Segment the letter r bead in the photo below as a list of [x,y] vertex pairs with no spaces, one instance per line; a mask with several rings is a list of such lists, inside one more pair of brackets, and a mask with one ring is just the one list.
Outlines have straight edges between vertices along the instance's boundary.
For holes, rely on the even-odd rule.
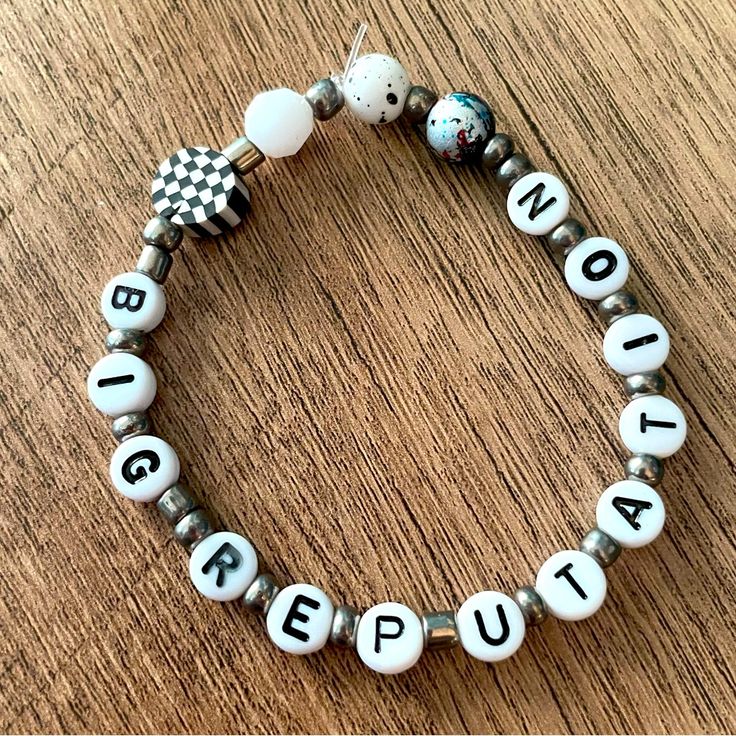
[[192,552],[189,567],[190,577],[196,589],[207,598],[218,601],[228,601],[236,599],[243,595],[256,577],[258,564],[256,553],[253,547],[244,537],[230,531],[214,532],[198,543]]

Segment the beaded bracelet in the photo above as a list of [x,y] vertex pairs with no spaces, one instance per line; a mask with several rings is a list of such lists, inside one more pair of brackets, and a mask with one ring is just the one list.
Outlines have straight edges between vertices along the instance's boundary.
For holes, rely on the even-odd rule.
[[[639,312],[636,298],[624,289],[630,265],[622,246],[606,237],[588,237],[582,224],[568,217],[569,197],[565,186],[553,174],[538,172],[507,135],[496,133],[494,116],[486,101],[471,93],[453,92],[441,98],[427,88],[410,84],[407,72],[397,60],[381,54],[357,55],[366,27],[361,25],[342,74],[317,81],[304,95],[283,87],[256,95],[245,112],[245,137],[238,138],[221,152],[204,147],[182,148],[160,165],[152,182],[152,202],[157,214],[142,230],[144,246],[135,270],[112,278],[102,293],[101,310],[111,330],[106,339],[107,354],[91,369],[87,383],[90,399],[99,410],[113,418],[112,432],[119,444],[109,464],[113,485],[127,497],[140,502],[155,502],[179,541],[190,553],[189,574],[198,592],[215,601],[242,600],[247,609],[264,614],[269,636],[280,649],[296,654],[312,653],[330,642],[355,649],[367,667],[385,674],[399,673],[415,664],[424,649],[442,649],[460,644],[471,656],[491,663],[512,655],[522,643],[527,626],[540,624],[550,614],[564,620],[580,620],[593,614],[603,603],[607,586],[603,569],[615,562],[623,548],[636,548],[651,542],[663,527],[666,512],[655,487],[663,477],[662,459],[676,452],[685,440],[686,422],[680,408],[662,395],[666,381],[659,371],[669,352],[669,334],[658,320]],[[216,531],[212,520],[180,479],[179,459],[170,445],[153,434],[147,411],[158,389],[153,371],[141,358],[149,334],[162,320],[166,307],[163,285],[184,234],[194,237],[220,234],[238,224],[250,209],[250,196],[242,178],[267,159],[295,155],[312,133],[314,119],[327,122],[345,106],[361,121],[383,125],[401,117],[425,134],[429,147],[448,163],[478,163],[507,191],[507,211],[512,222],[520,231],[544,238],[563,259],[566,283],[581,298],[598,301],[598,311],[608,327],[602,344],[605,360],[622,378],[629,402],[620,415],[619,435],[631,455],[625,463],[625,478],[605,489],[596,506],[596,526],[580,541],[579,548],[554,553],[539,569],[534,586],[522,586],[511,597],[496,591],[475,592],[455,611],[431,611],[420,617],[400,602],[379,603],[361,614],[348,604],[336,607],[322,590],[304,583],[280,588],[271,573],[259,573],[256,549],[242,536],[230,531]]]

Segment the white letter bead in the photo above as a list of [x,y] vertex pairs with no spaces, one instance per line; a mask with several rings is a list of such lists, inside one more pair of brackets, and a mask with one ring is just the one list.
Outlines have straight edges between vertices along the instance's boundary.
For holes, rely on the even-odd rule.
[[130,438],[117,447],[111,458],[110,473],[113,484],[123,495],[135,501],[148,502],[156,500],[179,479],[180,465],[178,457],[170,445],[158,437],[147,435]]
[[647,314],[632,314],[618,319],[608,329],[603,340],[603,350],[605,359],[614,370],[625,376],[646,372],[654,371],[661,367],[667,358],[670,346],[669,334],[660,322]]
[[296,154],[307,140],[312,132],[313,126],[313,115],[312,108],[304,97],[295,91],[287,88],[280,88],[261,93],[255,96],[246,110],[244,119],[246,136],[266,157],[279,158]]
[[660,497],[652,487],[639,481],[626,480],[615,483],[606,489],[599,499],[596,510],[597,526],[625,548],[638,548],[650,543],[660,534],[665,521],[665,512],[664,505]]
[[634,454],[646,454],[661,458],[668,457],[676,452],[684,443],[687,431],[686,419],[679,407],[670,400],[660,395],[639,397],[630,402],[621,413],[619,423],[619,432],[624,445]]
[[266,621],[268,634],[277,647],[289,653],[300,655],[312,653],[322,648],[329,638],[334,610],[332,603],[323,591],[309,584],[293,584],[280,591],[269,607]]
[[605,575],[597,561],[582,551],[567,550],[556,553],[544,563],[537,574],[535,587],[547,606],[548,610],[556,617],[563,620],[572,621],[580,620],[590,616],[598,610],[604,601],[607,587]]
[[360,618],[356,640],[356,650],[361,660],[371,669],[384,674],[396,674],[411,668],[418,660],[423,650],[423,631],[420,619],[412,610],[402,604],[394,602],[386,602],[372,607]]
[[396,120],[402,112],[410,86],[409,77],[404,68],[396,59],[382,54],[373,53],[359,57],[349,69],[343,87],[343,93],[346,105],[352,114],[360,120],[370,124],[384,124]]
[[105,414],[115,418],[131,412],[145,411],[155,399],[157,384],[155,376],[149,365],[140,358],[128,353],[113,353],[102,358],[91,368],[87,381],[88,396],[97,409]]
[[104,318],[110,327],[116,329],[131,329],[149,332],[156,328],[163,318],[166,308],[166,301],[164,292],[160,285],[144,274],[133,272],[116,275],[104,288],[101,298],[101,310]]
[[503,660],[516,652],[522,643],[525,633],[525,620],[519,607],[511,598],[499,592],[484,591],[475,594],[466,600],[457,613],[456,618],[459,637],[463,648],[472,656],[483,661],[492,662]]
[[601,300],[624,286],[629,274],[629,260],[623,248],[613,240],[602,237],[592,237],[584,240],[569,253],[565,261],[564,271],[567,283],[571,290],[581,297],[588,299]]
[[190,558],[189,571],[191,580],[198,591],[207,598],[218,601],[229,601],[241,597],[256,577],[258,564],[256,553],[252,545],[240,535],[227,531],[214,533],[199,542],[194,549]]
[[567,217],[569,210],[569,196],[565,187],[559,179],[549,173],[533,172],[522,177],[512,186],[507,199],[507,210],[512,223],[523,232],[533,235],[546,235]]

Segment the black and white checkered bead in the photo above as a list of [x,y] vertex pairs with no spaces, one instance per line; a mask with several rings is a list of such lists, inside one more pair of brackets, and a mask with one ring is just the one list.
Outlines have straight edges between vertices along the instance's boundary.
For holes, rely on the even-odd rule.
[[239,224],[250,208],[250,194],[231,163],[222,153],[205,147],[192,147],[179,150],[160,165],[153,180],[151,189],[153,205],[157,212],[181,227],[184,232],[192,237],[217,235]]

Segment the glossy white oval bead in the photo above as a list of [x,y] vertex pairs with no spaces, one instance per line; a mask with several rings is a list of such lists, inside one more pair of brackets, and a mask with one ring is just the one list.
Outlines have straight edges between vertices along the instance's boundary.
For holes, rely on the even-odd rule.
[[128,498],[140,502],[150,502],[156,500],[179,479],[180,465],[178,457],[172,447],[162,439],[149,435],[129,438],[117,448],[111,457],[110,474],[114,487]]
[[622,411],[619,421],[619,434],[625,446],[634,454],[654,455],[659,458],[665,458],[675,453],[684,443],[687,432],[686,418],[680,408],[672,401],[661,395],[651,395],[632,400]]
[[668,357],[670,346],[669,336],[663,325],[657,319],[645,314],[634,314],[617,319],[608,329],[603,340],[603,355],[612,369],[625,376],[653,371],[661,367]]
[[116,329],[131,329],[149,332],[156,328],[163,318],[166,310],[166,301],[163,289],[160,285],[144,274],[135,272],[129,272],[115,276],[104,288],[101,298],[101,310],[104,318],[110,327]]
[[334,610],[333,605],[324,592],[312,585],[300,583],[288,586],[279,592],[271,604],[266,619],[268,635],[277,647],[286,652],[298,655],[305,655],[321,649],[329,638]]
[[542,566],[537,574],[535,588],[543,599],[550,613],[559,619],[571,621],[581,620],[595,613],[604,601],[607,588],[605,574],[595,559],[583,552],[574,550],[565,550],[552,555]]
[[279,158],[296,154],[311,135],[313,128],[313,113],[311,107],[305,98],[295,91],[287,88],[280,88],[260,93],[255,96],[245,111],[244,120],[246,137],[266,156],[272,158]]
[[218,601],[229,601],[241,597],[255,579],[258,566],[256,552],[248,540],[233,532],[223,531],[214,533],[199,542],[192,552],[189,565],[190,579],[197,590],[207,598]]
[[569,253],[565,261],[564,269],[566,282],[573,292],[586,299],[601,300],[623,287],[627,280],[630,268],[629,260],[623,248],[616,241],[602,237],[591,237],[582,241]]
[[144,411],[150,406],[156,396],[157,384],[155,376],[149,365],[140,358],[128,353],[114,353],[103,357],[92,367],[87,379],[87,389],[89,398],[98,410],[109,416],[116,418],[125,414]]
[[512,222],[519,230],[532,235],[544,235],[550,232],[566,218],[569,212],[569,195],[563,183],[556,177],[548,173],[540,172],[532,172],[522,177],[512,186],[507,198],[507,212]]
[[456,615],[457,628],[461,644],[470,655],[482,661],[491,662],[500,661],[513,655],[523,643],[526,626],[522,612],[513,599],[499,592],[491,591],[483,591],[473,595],[464,602]]
[[358,58],[350,68],[343,83],[343,94],[346,106],[355,117],[364,122],[371,124],[382,124],[394,121],[401,115],[411,85],[406,71],[397,59],[382,54],[372,53]]
[[665,509],[661,497],[651,486],[638,481],[624,480],[613,484],[606,489],[599,499],[596,510],[596,522],[598,527],[625,548],[637,548],[647,545],[657,537],[663,528],[665,520]]
[[364,613],[359,622],[356,640],[356,650],[361,660],[371,669],[384,674],[396,674],[411,668],[418,660],[423,650],[423,633],[421,621],[417,615],[405,605],[394,602],[386,602],[374,606]]

